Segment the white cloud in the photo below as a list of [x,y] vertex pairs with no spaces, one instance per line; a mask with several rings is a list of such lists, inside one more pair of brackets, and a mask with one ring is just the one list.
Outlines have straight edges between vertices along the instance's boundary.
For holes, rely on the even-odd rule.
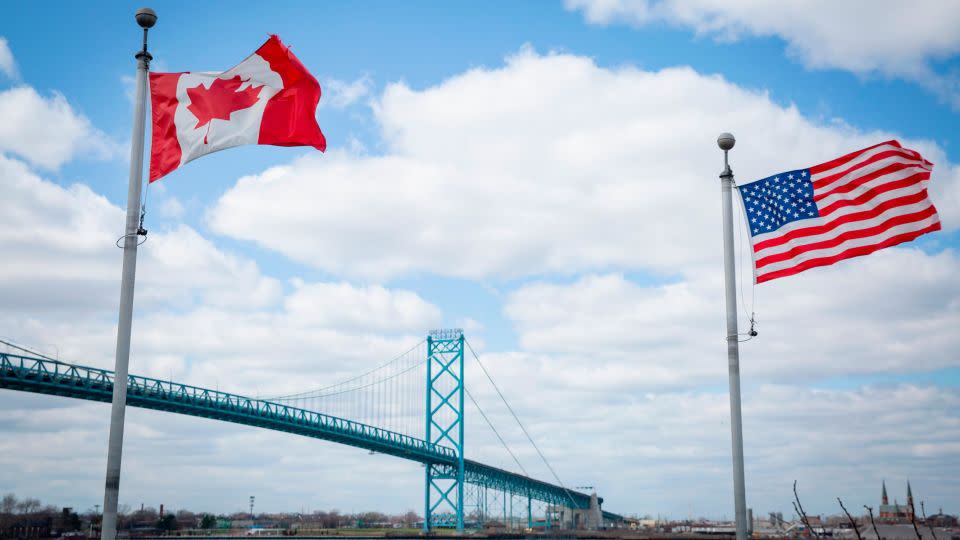
[[718,40],[736,40],[744,36],[777,37],[788,43],[788,53],[810,68],[838,68],[861,74],[877,74],[900,77],[919,82],[960,107],[960,84],[952,76],[937,74],[931,64],[960,53],[960,37],[955,30],[960,24],[960,4],[931,0],[905,3],[894,0],[846,2],[833,2],[829,0],[772,2],[757,0],[566,0],[566,8],[582,11],[587,22],[598,24],[621,22],[641,26],[661,21],[694,29],[699,34],[715,36]]
[[[17,263],[0,267],[0,286],[6,309],[23,308],[32,311],[83,312],[118,304],[119,252],[115,244],[122,231],[124,212],[82,184],[63,188],[38,177],[21,162],[0,156],[0,187],[5,195],[0,200],[0,242]],[[276,280],[262,276],[254,263],[220,251],[189,227],[180,226],[166,231],[151,231],[146,244],[141,247],[138,274],[137,305],[143,307],[170,306],[190,306],[196,300],[215,306],[262,306],[279,300],[281,288]]]
[[[685,369],[675,355],[661,353],[658,343],[651,354],[638,347],[620,363],[600,345],[571,363],[558,354],[497,353],[481,354],[486,366],[566,484],[596,485],[612,511],[691,516],[731,516],[730,419],[724,340],[718,336],[701,361],[718,365],[709,381],[701,381],[717,390],[694,389],[670,391],[660,372]],[[908,476],[927,503],[951,507],[960,503],[951,483],[942,481],[942,471],[955,467],[960,455],[955,445],[960,436],[957,393],[953,387],[875,386],[827,391],[801,383],[795,371],[785,371],[775,383],[759,383],[754,362],[745,357],[742,363],[744,428],[748,504],[758,513],[789,510],[792,480],[799,479],[804,502],[812,513],[840,513],[834,502],[839,494],[849,505],[876,504],[881,479],[901,487]],[[470,361],[466,379],[470,389],[500,433],[534,477],[547,478],[551,476],[475,365]],[[515,468],[472,408],[468,417],[472,452],[483,451],[484,459],[508,468]],[[812,364],[809,373],[821,377],[820,365]],[[757,363],[769,360],[769,356],[753,355]]]
[[[152,230],[139,250],[134,329],[135,372],[168,377],[170,372],[197,382],[229,378],[237,390],[301,387],[303,381],[289,379],[289,371],[276,371],[278,365],[294,370],[325,369],[331,372],[348,371],[359,361],[376,363],[417,342],[425,330],[440,323],[441,311],[414,293],[375,286],[355,286],[345,283],[299,283],[287,294],[277,279],[263,275],[255,262],[221,250],[189,226],[181,225],[168,229]],[[104,367],[112,366],[120,271],[120,251],[114,246],[123,225],[123,211],[82,184],[64,188],[35,176],[23,163],[0,156],[0,241],[13,264],[0,266],[0,326],[2,334],[21,342],[59,348],[62,358]]]
[[[126,414],[121,502],[137,509],[142,501],[155,508],[162,502],[168,510],[231,512],[246,508],[247,494],[256,494],[258,511],[279,512],[339,509],[344,512],[393,509],[402,512],[422,501],[422,470],[417,464],[382,455],[371,455],[347,446],[250,427],[130,407]],[[88,403],[56,397],[31,395],[5,390],[0,392],[0,419],[6,436],[0,439],[0,464],[5,467],[3,491],[41,498],[44,503],[70,505],[83,512],[101,503],[110,404]],[[29,448],[31,460],[15,459]],[[224,496],[225,491],[243,496]]]
[[[744,374],[752,380],[779,382],[879,373],[903,373],[956,367],[955,351],[960,349],[960,336],[949,329],[960,327],[960,289],[954,277],[960,272],[960,258],[951,250],[932,257],[912,249],[894,249],[757,287],[757,307],[760,337],[741,345]],[[607,388],[688,388],[723,379],[726,370],[723,341],[724,322],[722,277],[713,272],[668,285],[644,287],[615,274],[587,276],[569,285],[531,284],[512,293],[504,309],[517,328],[522,349],[545,368],[538,377],[563,387],[586,388],[600,382]],[[748,316],[741,311],[741,331],[746,332]],[[749,301],[750,290],[742,295]]]
[[[211,222],[248,238],[326,269],[370,276],[425,272],[472,277],[600,270],[569,285],[530,283],[509,295],[507,309],[524,349],[485,355],[483,360],[567,484],[597,484],[612,511],[685,515],[687,511],[717,516],[728,511],[730,490],[727,396],[697,386],[725,384],[719,269],[716,132],[731,128],[740,136],[734,166],[743,179],[813,162],[880,138],[842,125],[819,126],[755,93],[683,68],[651,73],[628,68],[607,70],[570,55],[539,56],[526,50],[498,70],[474,70],[421,92],[393,84],[378,101],[376,113],[388,139],[387,155],[308,158],[241,180],[210,213]],[[839,493],[852,505],[875,502],[878,479],[911,478],[917,491],[947,508],[960,502],[941,472],[957,464],[958,397],[953,388],[899,386],[826,391],[779,384],[849,373],[924,369],[948,365],[957,340],[957,255],[898,249],[764,285],[760,302],[761,338],[744,347],[744,403],[750,504],[759,512],[784,509],[792,478],[800,478],[814,512],[837,510],[826,502]],[[260,396],[302,390],[357,374],[419,342],[425,329],[443,324],[441,311],[415,292],[346,282],[280,284],[249,259],[225,251],[188,226],[153,230],[140,252],[131,372]],[[285,434],[156,412],[130,410],[121,502],[164,500],[168,507],[230,511],[244,505],[221,494],[257,492],[258,508],[287,511],[292,507],[405,510],[422,502],[422,469],[403,461]],[[82,184],[64,188],[43,180],[20,161],[0,156],[0,244],[13,264],[0,266],[0,329],[20,342],[56,345],[63,360],[112,367],[120,254],[114,245],[124,212]],[[78,507],[101,489],[108,406],[0,391],[0,423],[11,436],[0,439],[0,463],[10,490]],[[475,365],[468,360],[467,384],[535,477],[550,479]],[[948,229],[960,224],[960,177],[936,146],[920,142],[917,146],[939,165],[932,188]],[[475,410],[467,419],[470,457],[511,466]],[[677,274],[672,285],[644,287],[606,270],[620,266]],[[805,341],[799,345],[783,337],[789,328]],[[32,460],[14,459],[28,447]],[[463,312],[463,325],[478,326]]]
[[175,197],[169,197],[164,199],[160,206],[159,213],[164,217],[175,220],[179,220],[183,217],[185,210],[184,205]]
[[35,89],[25,86],[0,91],[0,118],[4,119],[0,126],[0,152],[9,152],[19,155],[34,165],[48,169],[57,169],[64,163],[79,155],[91,155],[98,158],[109,158],[116,154],[117,146],[92,125],[86,117],[74,111],[62,94],[55,93],[48,98],[41,96]]
[[[262,274],[254,262],[223,251],[190,227],[183,226],[151,231],[139,254],[130,373],[176,380],[251,395],[277,394],[314,387],[350,376],[388,359],[421,340],[425,329],[440,324],[441,311],[412,292],[373,286],[295,281],[291,291],[284,291],[279,282]],[[352,510],[383,509],[406,510],[421,498],[422,470],[415,464],[330,443],[205,420],[132,409],[126,415],[123,503],[162,500],[168,508],[203,507],[216,511],[233,511],[237,502],[223,499],[221,489],[258,494],[258,508],[277,511],[301,507]],[[0,243],[10,264],[0,265],[0,333],[20,343],[52,351],[65,361],[113,369],[120,253],[114,243],[123,224],[123,211],[81,184],[65,188],[40,178],[21,162],[0,155]],[[0,395],[1,452],[29,449],[32,460],[0,460],[7,467],[3,489],[83,509],[99,501],[90,495],[102,489],[109,406],[3,390]],[[182,490],[184,486],[218,485],[217,490]],[[265,457],[271,464],[269,471],[259,466]],[[311,489],[298,488],[306,478]],[[362,468],[366,475],[359,479],[355,471]]]
[[[732,164],[742,182],[798,166],[811,165],[890,137],[883,133],[863,133],[840,123],[821,125],[802,117],[795,108],[776,105],[767,96],[682,67],[647,73],[630,67],[605,70],[586,58],[563,54],[540,55],[525,49],[497,69],[474,69],[419,92],[401,83],[389,85],[374,107],[386,144],[385,155],[371,156],[332,151],[322,156],[309,156],[240,180],[209,211],[208,220],[217,232],[256,243],[323,270],[343,275],[382,278],[426,272],[472,278],[639,268],[668,273],[688,273],[719,256],[718,237],[712,235],[720,221],[718,175],[721,158],[714,141],[717,134],[728,129],[740,137]],[[937,163],[931,187],[947,230],[960,226],[960,169],[947,162],[941,149],[927,142],[908,141]]]
[[[659,378],[658,360],[684,374],[685,365],[665,353],[668,343],[657,343],[657,330],[666,332],[663,342],[683,340],[682,325],[704,342],[693,376],[724,381],[720,313],[713,309],[720,285],[708,279],[669,292],[665,287],[645,291],[613,275],[584,279],[567,288],[533,284],[512,295],[509,308],[527,352],[487,354],[483,360],[566,483],[597,485],[612,511],[720,515],[729,511],[724,497],[702,497],[729,489],[727,396],[691,389],[675,393],[642,380]],[[407,348],[440,320],[439,310],[412,293],[371,286],[293,282],[293,290],[284,295],[248,261],[224,253],[188,228],[180,227],[153,235],[142,250],[131,371],[253,395],[302,390],[352,375]],[[814,512],[836,511],[828,502],[837,493],[851,504],[872,503],[878,478],[892,483],[908,476],[928,501],[950,507],[958,496],[940,476],[957,458],[957,395],[952,390],[909,386],[836,391],[749,384],[758,371],[744,355],[744,408],[750,504],[758,511],[781,510],[793,478],[798,478]],[[422,501],[422,468],[403,461],[309,439],[205,420],[133,409],[128,412],[123,501],[162,501],[169,507],[231,512],[243,502],[222,499],[223,490],[258,493],[258,508],[289,511],[291,504],[314,508],[406,510]],[[122,223],[122,211],[80,185],[65,189],[33,176],[19,162],[4,160],[0,186],[12,199],[0,213],[23,222],[0,226],[32,238],[35,250],[2,238],[19,267],[43,271],[73,286],[56,289],[46,280],[31,281],[23,275],[2,276],[0,297],[10,298],[15,285],[35,304],[0,305],[0,328],[28,343],[58,343],[63,359],[106,367],[112,366],[116,297],[103,301],[90,267],[93,263],[115,290],[119,259],[110,231]],[[11,436],[0,441],[0,464],[10,490],[77,507],[101,487],[108,406],[4,391],[0,395],[0,423]],[[875,306],[875,319],[894,317],[894,323],[877,328],[887,332],[925,307],[935,315],[915,321],[920,329],[908,347],[954,350],[955,306],[944,314],[944,304],[955,298],[956,257],[948,252],[931,258],[909,250],[892,250],[866,258],[861,269],[895,292]],[[473,362],[468,360],[468,386],[533,475],[550,479]],[[826,282],[824,297],[848,293],[836,317],[877,291],[855,280],[864,274],[840,266],[807,274]],[[513,468],[475,410],[467,417],[471,457]],[[800,275],[782,310],[771,310],[761,342],[786,324],[774,321],[777,314],[814,309]],[[75,237],[63,240],[55,223],[62,219],[74,225]],[[11,459],[15,448],[31,448],[32,460]],[[838,332],[860,333],[873,322],[868,318],[861,327],[840,326]],[[48,312],[40,301],[58,302],[66,313]],[[913,267],[913,280],[897,274],[895,268]],[[604,348],[622,351],[633,362],[623,362]],[[633,302],[649,307],[659,318],[630,307]],[[585,350],[601,354],[580,354],[580,365],[566,361]],[[704,368],[707,358],[716,358],[719,369]],[[642,355],[647,346],[657,352],[657,359]],[[306,490],[300,484],[327,488]]]
[[11,50],[10,50],[8,41],[2,36],[0,36],[0,72],[12,79],[16,79],[19,77],[17,65]]
[[[284,301],[287,312],[304,324],[314,324],[320,327],[356,330],[387,331],[408,330],[419,328],[425,331],[438,323],[441,318],[440,311],[434,306],[426,302],[416,294],[408,291],[392,291],[380,286],[357,287],[346,283],[316,283],[300,286]],[[353,307],[349,313],[342,310],[344,305]]]
[[338,109],[345,108],[357,102],[363,98],[369,96],[372,86],[372,80],[366,75],[351,82],[342,81],[337,79],[329,79],[325,80],[323,86],[324,94],[320,102],[320,106],[331,106]]

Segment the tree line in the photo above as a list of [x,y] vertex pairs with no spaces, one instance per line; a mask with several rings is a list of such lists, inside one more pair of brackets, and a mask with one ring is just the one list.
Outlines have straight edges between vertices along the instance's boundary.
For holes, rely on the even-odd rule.
[[[258,513],[254,516],[242,511],[225,514],[194,512],[184,509],[161,511],[154,507],[143,505],[135,510],[128,505],[121,505],[118,509],[118,530],[169,531],[192,529],[245,528],[254,525],[262,527],[288,529],[383,528],[415,528],[423,519],[413,510],[400,514],[388,514],[380,512],[341,513],[337,510],[296,513]],[[101,516],[98,508],[78,512],[71,508],[58,508],[52,505],[44,505],[40,500],[33,498],[19,498],[10,492],[0,498],[0,538],[41,538],[54,537],[67,532],[78,531],[88,535],[96,536],[99,529]]]

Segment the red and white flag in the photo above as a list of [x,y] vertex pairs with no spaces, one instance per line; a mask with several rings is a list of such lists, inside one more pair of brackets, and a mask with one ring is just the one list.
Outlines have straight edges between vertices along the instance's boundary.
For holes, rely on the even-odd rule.
[[926,190],[933,166],[916,151],[904,148],[894,140],[860,150],[819,165],[785,172],[739,187],[745,210],[754,254],[755,279],[757,283],[795,274],[810,268],[829,265],[844,259],[870,254],[880,249],[906,242],[941,228],[938,214]]
[[248,144],[288,146],[312,146],[324,152],[326,141],[316,121],[315,114],[321,91],[319,83],[277,36],[273,35],[253,54],[236,66],[222,73],[150,73],[150,87],[153,122],[149,181],[153,182],[186,163],[206,154],[231,147]]

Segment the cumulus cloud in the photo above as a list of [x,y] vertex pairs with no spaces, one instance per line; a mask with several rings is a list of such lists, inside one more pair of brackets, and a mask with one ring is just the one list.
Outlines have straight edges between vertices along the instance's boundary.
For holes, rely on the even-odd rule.
[[[441,311],[414,293],[374,286],[296,281],[288,292],[280,281],[263,274],[254,261],[222,250],[189,226],[179,225],[152,231],[139,251],[133,357],[138,358],[132,372],[169,377],[172,373],[201,383],[229,377],[236,390],[254,391],[277,383],[279,391],[303,384],[274,368],[350,371],[357,362],[376,363],[416,343],[427,328],[440,324]],[[42,179],[21,162],[0,156],[0,185],[5,195],[0,201],[0,242],[13,262],[0,268],[0,324],[4,334],[25,343],[58,348],[62,358],[103,367],[112,367],[121,255],[115,244],[123,224],[123,211],[81,183],[65,188]]]
[[[663,513],[675,518],[730,515],[731,472],[729,412],[725,350],[721,336],[704,353],[703,363],[717,363],[712,379],[682,390],[663,383],[662,371],[687,367],[673,355],[637,348],[620,364],[600,346],[569,363],[559,354],[481,353],[483,362],[522,419],[529,419],[526,426],[566,483],[596,485],[614,512]],[[742,360],[744,429],[748,504],[757,512],[788,511],[792,481],[797,478],[813,513],[838,514],[834,501],[838,494],[849,504],[876,504],[879,482],[885,477],[889,485],[912,480],[915,493],[922,489],[926,501],[938,500],[945,508],[960,502],[950,483],[941,481],[941,471],[959,464],[957,394],[953,388],[909,385],[863,386],[837,390],[820,389],[795,374],[805,366],[784,370],[779,377],[759,376],[756,364],[769,358],[746,354]],[[467,385],[500,433],[534,477],[552,477],[476,366],[468,359]],[[517,469],[470,409],[471,452],[481,451],[487,460],[509,469]],[[806,367],[815,377],[828,376],[816,362]]]
[[[258,511],[269,512],[327,510],[338,507],[342,511],[392,510],[398,512],[414,508],[422,498],[422,470],[417,464],[382,455],[370,455],[342,445],[277,432],[131,407],[126,414],[122,484],[119,502],[137,509],[142,501],[155,508],[162,503],[173,512],[182,509],[229,513],[246,508],[248,493],[256,494]],[[91,510],[102,498],[110,405],[6,391],[0,392],[0,423],[8,435],[0,439],[0,464],[5,467],[4,490],[39,498],[46,503],[72,504],[77,511]],[[23,460],[23,448],[30,449],[30,460]],[[225,492],[244,495],[224,496]]]
[[166,197],[160,205],[159,213],[164,217],[175,220],[179,220],[183,217],[185,210],[184,205],[175,197]]
[[[380,286],[357,287],[347,283],[314,283],[301,285],[285,300],[285,307],[290,314],[304,322],[324,327],[393,331],[417,328],[428,329],[441,319],[440,311],[416,294],[408,291],[392,291]],[[345,313],[341,308],[345,305],[354,307],[351,312]]]
[[[725,383],[719,269],[718,155],[712,138],[727,128],[740,135],[734,166],[742,180],[818,161],[887,136],[838,124],[818,125],[754,92],[682,67],[650,73],[631,68],[603,69],[583,57],[522,52],[497,69],[475,69],[422,91],[391,84],[374,105],[387,147],[381,157],[338,153],[299,160],[238,181],[208,213],[211,225],[341,276],[329,282],[272,279],[251,259],[227,251],[184,224],[152,231],[140,251],[131,372],[257,395],[300,391],[351,376],[418,343],[426,328],[444,325],[442,311],[414,291],[343,281],[356,276],[387,277],[423,273],[479,278],[591,272],[588,276],[527,279],[507,296],[506,314],[520,337],[521,350],[483,354],[483,360],[567,484],[596,484],[615,512],[729,513],[728,497],[703,498],[703,493],[730,493],[727,396],[710,388]],[[873,503],[878,478],[906,478],[945,506],[959,502],[941,473],[957,465],[957,396],[953,389],[904,385],[824,391],[790,384],[835,375],[943,367],[956,347],[958,257],[950,250],[931,255],[903,247],[763,286],[761,298],[778,298],[777,306],[758,301],[762,337],[743,349],[744,403],[750,504],[758,511],[783,509],[793,477],[809,481],[813,512],[836,510],[812,501],[851,494],[851,504]],[[256,493],[264,510],[290,509],[292,499],[309,508],[405,510],[422,502],[422,469],[403,461],[284,434],[161,413],[130,410],[123,501],[162,500],[169,505],[231,512],[244,503],[223,500],[222,492]],[[5,156],[0,159],[0,242],[12,264],[0,269],[0,329],[27,344],[56,344],[63,359],[110,368],[113,362],[120,252],[114,247],[124,212],[82,184],[65,188],[44,180],[22,162]],[[0,463],[10,488],[27,495],[79,499],[102,488],[108,406],[0,392],[0,426],[17,436],[0,440]],[[535,477],[551,479],[474,362],[467,360],[468,387]],[[938,165],[932,187],[948,230],[960,224],[957,169],[929,142],[912,142]],[[474,409],[467,420],[470,457],[513,468]],[[651,286],[627,278],[618,268],[660,273]],[[30,460],[14,459],[17,448],[37,449]],[[467,328],[479,326],[463,313]]]
[[18,78],[18,71],[16,63],[8,42],[3,36],[0,36],[0,72],[12,79]]
[[[721,159],[713,138],[726,129],[740,135],[733,166],[742,182],[794,167],[811,165],[892,136],[885,133],[864,133],[841,123],[821,125],[804,118],[795,108],[776,105],[765,95],[683,67],[648,73],[631,67],[603,69],[587,58],[565,54],[540,55],[525,49],[497,69],[474,69],[421,91],[399,83],[389,85],[373,109],[387,146],[384,155],[371,156],[332,151],[323,156],[310,156],[239,180],[209,211],[208,220],[215,231],[256,243],[323,270],[343,275],[383,278],[427,272],[469,278],[504,277],[637,267],[667,274],[687,273],[720,255],[716,239],[712,234],[720,220],[717,183]],[[960,224],[960,172],[931,142],[907,141],[937,163],[931,187],[947,230]],[[265,206],[263,200],[284,202]]]
[[[388,359],[421,340],[425,329],[440,325],[441,311],[414,293],[382,287],[294,280],[289,287],[265,275],[251,260],[225,252],[188,226],[152,231],[140,249],[130,372],[250,395],[276,394],[306,389],[348,377]],[[293,505],[322,509],[405,511],[419,502],[423,471],[415,464],[381,455],[372,456],[341,445],[205,420],[132,409],[127,412],[122,503],[163,502],[169,507],[231,512],[239,502],[223,498],[221,489],[258,494],[258,509],[289,511]],[[123,223],[123,211],[82,184],[64,187],[42,179],[20,161],[0,156],[0,243],[10,264],[0,266],[0,334],[72,362],[112,369],[121,253],[113,244]],[[0,442],[5,489],[54,504],[71,504],[82,510],[98,501],[90,496],[102,489],[109,405],[7,391],[0,392],[0,425],[6,435]],[[184,485],[219,486],[211,491],[182,490]],[[30,448],[31,460],[9,458]],[[271,462],[269,470],[256,465]]]
[[338,109],[345,108],[356,103],[363,98],[369,96],[372,86],[372,80],[366,75],[350,82],[334,79],[329,79],[325,80],[323,86],[324,94],[320,102],[320,106],[331,106]]
[[[659,382],[656,363],[696,377],[724,379],[719,317],[697,315],[700,304],[717,305],[718,283],[705,278],[672,291],[660,286],[647,291],[616,275],[599,275],[564,286],[531,283],[508,298],[508,313],[520,332],[524,352],[483,354],[483,361],[566,483],[596,485],[614,511],[720,515],[729,511],[724,497],[702,498],[702,492],[729,492],[727,396],[677,384],[647,384],[644,376]],[[176,228],[158,235],[171,245],[144,244],[140,292],[164,288],[167,296],[197,279],[196,301],[144,299],[134,325],[133,372],[250,394],[282,393],[341,379],[392,356],[420,338],[423,327],[439,324],[440,311],[412,293],[380,287],[294,281],[291,291],[251,294],[265,278],[242,259],[233,260],[190,229]],[[957,395],[952,390],[909,386],[826,391],[780,384],[748,385],[743,388],[750,504],[758,511],[781,510],[792,478],[802,478],[814,512],[834,510],[822,502],[839,493],[852,504],[872,503],[877,479],[897,480],[908,476],[927,500],[953,504],[957,496],[938,477],[957,461]],[[123,501],[163,501],[168,507],[230,512],[243,503],[222,499],[223,489],[246,493],[255,488],[263,510],[288,510],[293,499],[306,508],[407,510],[422,501],[422,469],[404,461],[318,441],[207,420],[134,409],[128,411]],[[9,489],[50,500],[83,500],[101,488],[108,406],[4,391],[0,396],[0,426],[17,436],[0,440],[0,457]],[[114,285],[119,255],[97,251],[102,241],[114,250],[109,229],[122,223],[122,211],[80,185],[65,189],[33,176],[9,159],[2,187],[18,201],[3,211],[32,207],[39,216],[20,215],[50,263],[84,279],[87,261],[99,259]],[[49,313],[34,306],[0,306],[0,326],[28,343],[60,340],[62,358],[111,367],[116,298],[102,305],[81,297],[82,315]],[[955,313],[943,313],[943,304],[956,296],[948,275],[955,275],[957,262],[952,252],[929,258],[911,250],[894,250],[862,260],[896,259],[868,270],[898,293],[879,306],[875,317],[909,317],[922,306],[906,306],[903,314],[892,313],[905,297],[917,298],[943,320],[919,319],[917,325],[956,328]],[[530,472],[538,478],[551,478],[471,359],[467,361],[468,387]],[[467,412],[471,458],[515,469],[474,408]],[[717,369],[686,365],[666,353],[667,341],[682,341],[686,325],[694,335],[718,334],[698,355],[719,359]],[[849,309],[875,290],[858,284],[853,273],[837,267],[815,271],[841,274],[823,296],[850,288]],[[90,241],[54,243],[56,228],[41,225],[65,215]],[[800,276],[783,312],[820,308],[801,292]],[[57,298],[57,293],[19,277],[0,281],[18,283],[36,298]],[[919,284],[906,283],[893,269],[914,267]],[[40,255],[18,246],[13,256],[26,264]],[[15,458],[15,447],[35,449],[28,464]],[[760,372],[745,354],[744,377]],[[81,282],[75,287],[92,297],[102,293]],[[948,330],[940,349],[954,350]],[[603,326],[632,327],[637,336]],[[796,372],[784,371],[781,379],[797,380]],[[929,291],[945,286],[939,299]],[[671,334],[657,340],[656,328]],[[623,362],[605,350],[621,351]],[[330,489],[299,489],[302,484]],[[19,185],[6,182],[20,174]],[[271,463],[268,470],[250,464]]]
[[[913,249],[891,249],[876,255],[759,286],[757,308],[761,336],[742,345],[743,371],[751,380],[820,380],[827,377],[934,370],[956,366],[955,350],[960,350],[960,337],[949,329],[960,327],[960,289],[954,277],[960,270],[960,258],[951,249],[932,257]],[[562,387],[587,388],[599,383],[609,388],[689,388],[722,380],[727,366],[718,360],[723,350],[723,287],[718,274],[705,274],[680,282],[656,286],[641,286],[617,274],[586,276],[569,285],[542,283],[522,287],[511,294],[504,309],[518,331],[522,348],[532,360],[516,370],[542,365],[540,377]],[[741,331],[747,331],[747,321],[741,320]],[[748,302],[752,292],[743,293]]]
[[699,34],[713,36],[722,41],[739,39],[744,36],[777,37],[788,43],[788,53],[810,68],[838,68],[861,74],[878,74],[905,78],[922,84],[951,102],[955,108],[960,106],[960,82],[948,75],[937,73],[932,66],[936,61],[952,57],[960,51],[960,37],[955,30],[960,23],[960,5],[934,0],[906,3],[890,0],[867,2],[795,1],[771,3],[755,0],[566,0],[567,9],[582,11],[587,22],[598,24],[622,22],[638,26],[661,22],[692,28]]
[[4,120],[0,125],[0,152],[8,152],[21,156],[33,165],[47,169],[57,169],[64,163],[79,155],[108,158],[116,154],[117,146],[104,134],[95,128],[85,116],[74,111],[63,95],[55,93],[48,97],[41,96],[33,87],[21,86],[0,91],[0,115]]
[[[32,311],[83,312],[116,305],[119,295],[118,279],[120,250],[114,245],[122,231],[124,212],[81,183],[65,188],[42,179],[21,162],[0,156],[0,181],[4,194],[0,206],[0,242],[16,262],[0,268],[0,287],[6,309],[28,308]],[[212,306],[261,306],[276,301],[280,294],[280,283],[261,274],[254,262],[220,251],[190,227],[181,226],[165,231],[152,231],[146,244],[141,248],[138,278],[137,302],[140,307],[189,306],[196,300]]]

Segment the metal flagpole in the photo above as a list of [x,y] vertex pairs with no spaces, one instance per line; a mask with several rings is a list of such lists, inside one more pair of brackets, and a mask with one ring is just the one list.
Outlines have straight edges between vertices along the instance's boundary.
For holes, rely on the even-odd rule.
[[147,50],[147,34],[158,18],[151,8],[141,8],[136,13],[136,21],[143,29],[143,48],[134,56],[138,61],[136,81],[137,89],[133,121],[126,223],[123,248],[122,279],[116,351],[115,374],[112,400],[105,487],[101,540],[112,540],[116,538],[117,513],[126,399],[137,250],[140,236],[147,234],[139,226],[147,87],[147,74],[152,57]]
[[736,527],[736,540],[746,540],[747,534],[742,424],[740,386],[737,313],[732,206],[733,174],[728,161],[728,152],[735,146],[735,137],[729,133],[722,133],[717,140],[718,145],[724,153],[724,170],[720,175],[722,200],[723,226],[724,265],[728,362],[733,466]]

